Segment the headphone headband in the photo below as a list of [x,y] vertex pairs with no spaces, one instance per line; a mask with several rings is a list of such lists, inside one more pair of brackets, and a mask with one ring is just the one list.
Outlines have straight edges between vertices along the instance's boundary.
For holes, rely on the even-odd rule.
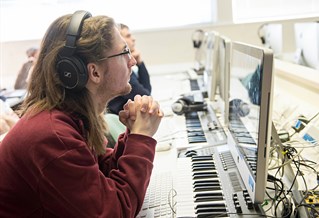
[[72,16],[66,35],[66,42],[64,47],[61,53],[61,56],[68,57],[72,56],[74,54],[76,47],[76,41],[80,36],[82,29],[82,27],[84,20],[92,16],[90,12],[84,11],[76,11]]

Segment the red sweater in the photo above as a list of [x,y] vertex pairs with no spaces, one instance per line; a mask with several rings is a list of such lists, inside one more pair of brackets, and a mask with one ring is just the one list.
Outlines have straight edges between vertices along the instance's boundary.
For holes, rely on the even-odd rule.
[[83,217],[87,218],[100,217],[114,218],[127,217],[135,217],[141,208],[153,167],[156,141],[152,138],[141,135],[125,133],[120,136],[118,143],[114,149],[108,149],[105,155],[97,157],[88,147],[84,138],[82,121],[68,116],[62,112],[56,110],[51,112],[44,111],[29,120],[22,118],[3,140],[0,146],[0,217],[63,217],[67,218],[74,217],[78,218]]

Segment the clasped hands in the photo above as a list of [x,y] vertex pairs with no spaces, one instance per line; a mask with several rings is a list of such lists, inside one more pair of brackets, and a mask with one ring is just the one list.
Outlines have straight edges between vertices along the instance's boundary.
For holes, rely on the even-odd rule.
[[124,105],[123,109],[119,113],[119,118],[122,123],[129,129],[131,133],[144,135],[152,137],[156,132],[159,126],[161,119],[164,115],[162,111],[160,110],[160,106],[158,102],[154,100],[151,96],[143,96],[137,95],[134,97],[134,101],[130,100]]

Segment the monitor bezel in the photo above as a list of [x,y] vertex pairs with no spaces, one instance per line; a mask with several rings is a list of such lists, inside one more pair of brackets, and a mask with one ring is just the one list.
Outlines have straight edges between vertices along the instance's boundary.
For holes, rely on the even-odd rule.
[[[218,87],[219,91],[219,95],[221,99],[222,109],[221,113],[223,114],[222,119],[223,119],[223,123],[225,127],[228,127],[229,119],[229,95],[230,75],[231,54],[231,51],[232,41],[227,37],[223,35],[220,35],[219,38],[219,83]],[[222,72],[221,67],[221,63],[220,61],[223,57],[224,61],[224,72]],[[225,54],[222,58],[221,50],[221,46],[223,46],[225,50]]]
[[268,162],[270,145],[271,133],[272,92],[273,88],[273,54],[272,50],[240,42],[232,42],[232,58],[233,60],[234,51],[238,51],[258,59],[262,54],[261,64],[262,66],[261,89],[260,112],[259,117],[258,138],[257,147],[257,157],[256,180],[252,174],[252,173],[242,155],[239,151],[236,141],[233,137],[228,137],[228,144],[242,179],[253,203],[263,203],[265,195],[268,171]]
[[[216,99],[216,94],[218,83],[218,76],[219,78],[218,71],[218,57],[219,33],[216,31],[210,31],[206,33],[205,38],[205,43],[207,47],[209,45],[206,43],[213,43],[213,47],[206,48],[206,57],[205,68],[203,74],[204,85],[206,86],[206,89],[209,101],[214,102]],[[209,65],[213,66],[211,68],[213,69],[207,69]]]

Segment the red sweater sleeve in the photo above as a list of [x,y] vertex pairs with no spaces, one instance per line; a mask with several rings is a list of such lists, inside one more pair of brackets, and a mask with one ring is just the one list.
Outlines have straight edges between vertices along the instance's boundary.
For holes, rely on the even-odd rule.
[[116,144],[114,147],[114,149],[112,148],[107,148],[105,154],[98,157],[99,161],[100,169],[106,176],[108,176],[111,169],[117,168],[117,162],[120,156],[123,154],[125,146],[127,139],[128,134],[129,136],[129,131],[127,128],[126,132],[125,132],[121,134],[120,135]]

